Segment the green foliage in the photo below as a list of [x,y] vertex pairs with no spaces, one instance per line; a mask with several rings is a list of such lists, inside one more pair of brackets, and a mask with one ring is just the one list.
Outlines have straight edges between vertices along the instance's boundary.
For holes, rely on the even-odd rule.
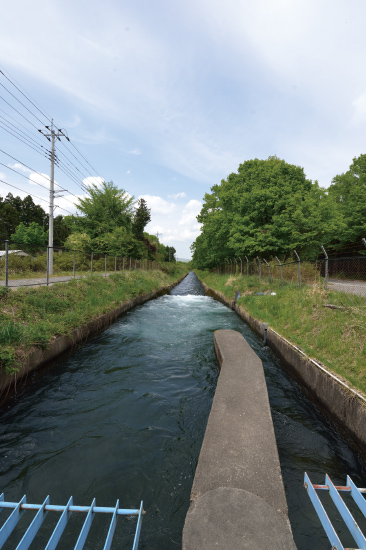
[[[334,291],[325,291],[323,284],[304,285],[301,289],[294,283],[283,286],[278,282],[259,281],[259,277],[232,276],[199,271],[198,276],[210,287],[221,292],[227,298],[232,300],[237,289],[242,293],[237,304],[253,317],[268,324],[275,330],[291,342],[302,349],[308,356],[315,358],[343,377],[360,390],[366,392],[365,346],[363,333],[366,320],[365,297]],[[337,310],[326,308],[324,304],[333,304],[341,307]],[[257,295],[257,292],[266,292],[266,295]],[[270,295],[273,291],[277,292],[275,296]]]
[[0,195],[0,240],[10,239],[10,237],[16,230],[20,223],[22,223],[27,227],[33,222],[41,226],[43,226],[47,218],[46,214],[42,207],[34,203],[32,197],[28,196],[23,199],[16,197],[9,193],[4,200]]
[[134,235],[136,239],[141,241],[144,240],[144,229],[151,219],[151,212],[147,205],[145,198],[140,198],[138,202],[138,206],[134,214],[132,224],[132,230]]
[[88,186],[88,193],[86,197],[79,200],[77,207],[83,216],[73,216],[68,218],[67,222],[72,231],[83,232],[87,233],[92,239],[96,238],[106,233],[110,233],[117,227],[131,228],[133,209],[133,198],[125,191],[119,188],[112,182],[108,183],[104,182],[100,188],[94,184]]
[[362,154],[354,159],[347,172],[336,176],[332,179],[332,184],[329,188],[329,195],[333,198],[345,220],[345,227],[341,234],[336,236],[340,244],[353,243],[360,241],[362,237],[366,237],[366,154]]
[[16,243],[22,246],[22,248],[30,252],[34,252],[38,249],[46,244],[48,237],[48,232],[45,232],[43,228],[35,222],[33,222],[27,227],[22,221],[17,228],[14,234],[11,235],[11,240]]
[[113,274],[106,278],[100,275],[89,276],[49,287],[29,288],[21,288],[14,292],[0,292],[1,303],[0,312],[0,365],[7,373],[14,373],[20,365],[21,359],[34,347],[45,349],[49,346],[52,337],[68,333],[102,314],[110,312],[123,303],[138,295],[148,293],[166,286],[187,273],[186,266],[172,265],[168,266],[165,273],[158,271],[127,271]]
[[294,249],[310,258],[317,256],[321,244],[325,245],[344,228],[342,218],[334,202],[318,184],[306,179],[303,169],[274,157],[270,157],[266,160],[249,160],[240,165],[237,173],[230,174],[227,179],[211,188],[212,194],[205,194],[203,207],[197,219],[203,225],[201,234],[192,245],[194,265],[198,267],[213,267],[231,257],[246,257],[253,258],[260,256],[271,258],[277,255],[288,257],[292,255]]

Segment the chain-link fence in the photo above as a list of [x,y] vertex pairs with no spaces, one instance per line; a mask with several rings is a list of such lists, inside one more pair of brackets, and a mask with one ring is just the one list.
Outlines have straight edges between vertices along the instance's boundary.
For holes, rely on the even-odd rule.
[[282,263],[277,257],[268,261],[262,258],[228,259],[225,263],[216,268],[216,272],[234,276],[239,275],[256,278],[267,283],[278,283],[282,285],[296,285],[299,289],[303,285],[321,284],[326,289],[346,292],[366,297],[366,255],[360,256],[323,258],[312,261],[308,260],[302,260],[297,256],[297,261],[287,261]]
[[45,285],[67,281],[73,278],[79,278],[89,274],[100,273],[107,277],[110,273],[137,270],[153,270],[162,269],[162,264],[158,261],[91,252],[87,253],[79,250],[70,250],[60,247],[37,246],[7,241],[0,241],[0,286],[11,287]]

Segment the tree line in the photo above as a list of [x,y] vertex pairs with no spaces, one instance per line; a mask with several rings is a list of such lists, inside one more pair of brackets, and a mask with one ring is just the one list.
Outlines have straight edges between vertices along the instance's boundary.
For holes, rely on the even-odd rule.
[[246,257],[253,259],[258,256],[271,259],[277,256],[285,260],[293,256],[294,249],[305,259],[316,259],[321,252],[321,245],[343,251],[356,244],[362,245],[362,237],[366,237],[366,154],[354,159],[347,172],[335,176],[330,187],[326,189],[306,178],[303,168],[288,163],[274,156],[265,160],[253,159],[240,164],[237,172],[231,174],[219,184],[213,186],[210,193],[205,194],[203,206],[197,219],[202,225],[201,233],[191,247],[193,254],[193,266],[200,268],[213,268],[231,258]]
[[[54,217],[54,246],[90,253],[114,255],[163,261],[175,261],[175,247],[168,247],[160,243],[157,236],[148,234],[143,230],[152,218],[146,201],[142,197],[135,205],[135,199],[124,190],[119,188],[112,182],[105,182],[99,187],[94,184],[87,186],[87,194],[77,202],[77,215],[59,216]],[[11,240],[13,248],[18,245],[23,248],[29,247],[33,250],[46,245],[48,241],[48,216],[41,206],[35,204],[31,196],[22,199],[9,193],[4,199],[0,196],[0,241]]]

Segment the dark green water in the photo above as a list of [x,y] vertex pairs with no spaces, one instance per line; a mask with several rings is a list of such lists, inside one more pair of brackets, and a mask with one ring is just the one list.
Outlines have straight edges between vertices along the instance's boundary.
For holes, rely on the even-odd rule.
[[[230,328],[242,332],[264,363],[294,537],[300,550],[328,549],[329,545],[302,485],[303,471],[307,470],[314,483],[323,483],[323,475],[326,470],[337,483],[344,484],[347,472],[361,486],[365,486],[363,466],[338,433],[303,395],[297,384],[288,378],[272,354],[231,310],[205,296],[195,276],[191,273],[172,293],[134,309],[101,335],[87,344],[68,359],[43,373],[18,397],[5,404],[0,411],[0,486],[7,500],[19,500],[26,493],[29,502],[41,502],[49,494],[53,503],[65,503],[70,495],[74,495],[74,503],[86,505],[95,497],[99,506],[113,506],[118,498],[122,507],[137,507],[142,498],[147,513],[143,521],[140,548],[160,550],[181,548],[181,535],[195,469],[215,389],[218,372],[213,349],[213,331],[219,328]],[[120,519],[112,548],[130,549],[135,520]],[[108,525],[95,517],[87,549],[102,548]],[[76,520],[71,522],[58,548],[72,549],[81,525]],[[54,524],[51,518],[32,549],[44,548],[42,544]],[[23,521],[6,549],[14,548],[26,526]]]

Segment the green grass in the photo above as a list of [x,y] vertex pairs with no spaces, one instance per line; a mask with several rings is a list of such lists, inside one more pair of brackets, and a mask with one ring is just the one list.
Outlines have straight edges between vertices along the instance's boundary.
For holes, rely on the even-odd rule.
[[[319,361],[349,382],[358,389],[366,393],[366,348],[364,344],[366,327],[366,298],[330,290],[325,292],[323,285],[318,281],[311,285],[303,286],[300,291],[296,283],[287,284],[281,288],[280,283],[260,282],[257,277],[219,275],[205,271],[197,271],[197,275],[210,287],[221,292],[229,299],[233,299],[236,290],[240,290],[241,294],[238,304],[256,319],[268,323],[272,328],[301,349],[309,356]],[[342,306],[344,309],[330,309],[323,306],[327,304]],[[265,295],[257,295],[256,292],[265,292]],[[277,292],[274,297],[270,292]]]
[[112,274],[107,278],[100,275],[88,276],[84,278],[56,284],[50,287],[8,289],[0,288],[0,367],[10,374],[16,371],[28,353],[36,348],[47,349],[53,337],[69,333],[76,328],[105,313],[111,312],[123,303],[135,297],[161,288],[170,284],[187,273],[187,267],[173,264],[162,271],[135,271]]

